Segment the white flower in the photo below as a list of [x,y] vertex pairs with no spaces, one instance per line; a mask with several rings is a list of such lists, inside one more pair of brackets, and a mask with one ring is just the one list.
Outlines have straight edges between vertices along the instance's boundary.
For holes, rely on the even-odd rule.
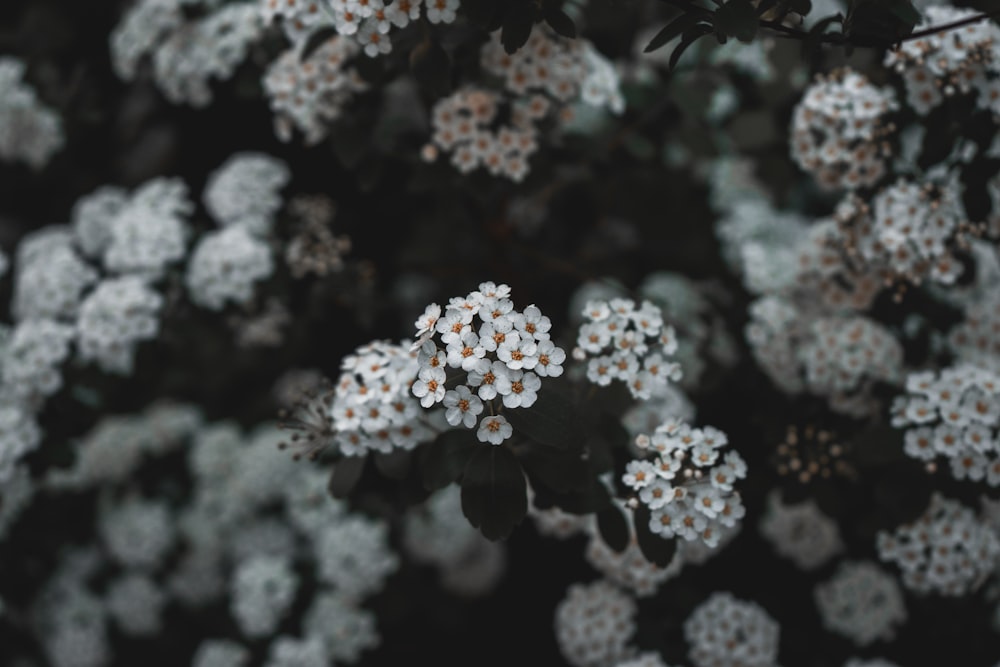
[[498,415],[484,418],[480,423],[477,433],[477,438],[483,442],[488,442],[494,445],[498,445],[511,436],[513,432],[513,428],[503,416]]
[[442,400],[445,394],[445,385],[446,376],[443,368],[422,367],[419,372],[418,377],[412,387],[412,392],[414,396],[421,399],[421,405],[425,408],[429,408],[436,403]]
[[652,483],[657,476],[655,467],[650,461],[634,460],[627,463],[626,472],[623,478],[623,482],[630,487],[636,490],[642,489]]
[[486,351],[480,344],[478,336],[470,329],[464,333],[460,340],[452,343],[448,345],[447,360],[448,365],[455,368],[461,367],[465,371],[472,371],[477,365],[479,360],[485,356]]
[[499,378],[506,377],[508,370],[505,364],[499,361],[492,362],[488,359],[481,359],[477,364],[475,368],[468,373],[468,384],[473,387],[478,387],[478,396],[484,400],[490,400],[496,397],[498,393],[497,388],[497,383]]
[[533,369],[536,374],[542,377],[557,377],[563,374],[562,364],[566,358],[566,354],[564,350],[556,346],[551,340],[546,339],[539,342],[536,350],[537,362]]
[[456,389],[446,392],[443,402],[446,412],[445,416],[448,423],[454,426],[461,423],[467,428],[471,428],[475,425],[477,416],[483,412],[484,407],[482,401],[476,396],[472,395],[471,390],[466,385],[459,385]]
[[497,378],[497,391],[503,398],[503,403],[506,408],[529,407],[537,400],[537,391],[541,385],[540,379],[533,372],[509,371],[505,375]]
[[538,347],[536,342],[529,337],[522,340],[516,334],[506,337],[505,342],[497,348],[497,358],[503,362],[512,370],[532,370],[538,363],[537,351]]

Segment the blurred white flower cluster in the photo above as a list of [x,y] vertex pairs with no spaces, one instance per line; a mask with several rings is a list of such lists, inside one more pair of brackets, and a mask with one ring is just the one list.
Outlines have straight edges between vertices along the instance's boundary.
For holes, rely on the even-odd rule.
[[21,60],[11,57],[0,57],[0,159],[7,161],[23,161],[36,170],[45,166],[55,152],[61,149],[65,142],[60,115],[41,103],[32,87],[23,81],[26,65]]
[[877,640],[892,640],[897,628],[908,620],[902,593],[895,579],[873,563],[865,561],[846,561],[841,563],[833,577],[828,581],[817,586],[813,594],[825,628],[850,638],[857,646],[866,646]]
[[729,592],[716,592],[695,609],[684,623],[684,634],[690,646],[689,656],[695,667],[776,667],[780,627],[759,604],[737,599]]

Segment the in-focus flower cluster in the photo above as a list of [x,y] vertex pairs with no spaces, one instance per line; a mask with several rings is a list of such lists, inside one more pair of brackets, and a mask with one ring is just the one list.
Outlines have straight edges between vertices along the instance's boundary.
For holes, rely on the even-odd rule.
[[948,460],[952,475],[957,479],[984,480],[992,487],[1000,484],[1000,374],[977,366],[963,364],[935,372],[931,371],[910,374],[906,383],[907,396],[898,396],[892,407],[892,425],[898,428],[906,428],[904,450],[907,455],[929,463],[941,455]]
[[904,586],[918,593],[936,593],[948,596],[962,596],[974,591],[993,573],[1000,554],[1000,541],[990,525],[977,517],[972,510],[935,492],[928,508],[920,518],[913,523],[902,525],[891,532],[883,531],[878,533],[876,545],[881,560],[895,563],[901,569]]
[[813,175],[820,185],[828,189],[844,188],[851,189],[874,185],[885,173],[889,148],[885,142],[886,136],[894,127],[884,119],[888,114],[898,108],[892,89],[875,87],[862,75],[852,70],[844,68],[819,77],[806,91],[794,113],[791,128],[792,157],[801,167]]
[[498,445],[512,435],[513,428],[501,412],[505,409],[530,408],[537,399],[543,378],[561,376],[566,353],[550,340],[551,321],[533,304],[521,311],[515,310],[508,285],[485,282],[467,296],[451,298],[443,314],[438,304],[430,304],[415,324],[418,338],[413,349],[419,349],[417,376],[411,391],[425,409],[443,402],[447,422],[453,426],[478,427],[477,436],[480,441]]
[[641,435],[636,439],[636,445],[655,458],[634,460],[628,463],[623,482],[637,493],[638,501],[650,510],[649,530],[665,539],[679,537],[689,541],[701,541],[710,547],[716,546],[726,528],[733,528],[745,513],[740,494],[735,488],[735,481],[746,477],[747,467],[742,457],[733,449],[722,454],[722,450],[728,443],[727,435],[712,427],[694,428],[678,420],[664,422],[651,436]]
[[345,456],[363,456],[369,451],[387,453],[396,448],[411,450],[435,432],[423,422],[419,403],[409,392],[418,370],[417,355],[406,342],[398,345],[385,341],[374,341],[360,347],[341,361],[342,373],[335,387],[302,398],[292,417],[281,424],[284,429],[294,431],[289,443],[295,451],[294,457],[316,458],[330,445]]
[[573,357],[582,360],[588,358],[587,378],[599,386],[607,386],[615,380],[625,383],[634,398],[644,399],[663,394],[668,382],[679,380],[682,374],[680,365],[667,359],[677,351],[678,345],[675,333],[672,327],[664,323],[660,309],[649,301],[643,301],[639,309],[631,299],[616,298],[609,301],[595,300],[588,302],[583,309],[585,320],[579,330]]

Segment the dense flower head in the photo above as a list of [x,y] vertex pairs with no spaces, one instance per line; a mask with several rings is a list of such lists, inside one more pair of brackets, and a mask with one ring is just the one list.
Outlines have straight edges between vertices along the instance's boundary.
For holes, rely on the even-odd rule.
[[279,557],[261,555],[249,559],[240,564],[234,572],[231,583],[232,593],[231,610],[243,634],[249,637],[265,637],[272,634],[293,603],[296,590],[299,584],[298,578],[291,567],[291,563]]
[[3,342],[0,360],[0,377],[4,393],[24,402],[35,403],[59,390],[63,384],[61,365],[69,357],[72,343],[76,337],[73,327],[46,319],[24,320],[18,324]]
[[359,515],[350,515],[324,528],[315,539],[315,556],[320,580],[332,586],[335,591],[348,598],[357,600],[379,592],[385,585],[385,580],[400,567],[400,559],[390,548],[388,541],[388,524]]
[[529,408],[536,402],[543,378],[561,376],[566,353],[550,340],[551,321],[533,304],[521,311],[515,310],[508,285],[485,282],[465,296],[452,298],[442,314],[439,304],[430,304],[415,323],[418,337],[413,349],[419,349],[417,377],[410,390],[425,409],[443,403],[446,421],[453,426],[476,427],[479,440],[497,445],[511,436],[514,429],[500,412],[506,409]]
[[313,145],[323,140],[329,132],[329,123],[340,116],[345,105],[358,93],[366,89],[367,85],[353,68],[348,66],[348,61],[360,50],[355,41],[336,35],[323,43],[303,61],[301,54],[303,45],[290,48],[271,63],[263,78],[263,86],[275,116],[274,125],[278,138],[286,142],[291,140],[294,128],[302,132],[306,144]]
[[854,189],[875,184],[885,173],[888,147],[884,140],[893,127],[884,118],[898,107],[892,89],[875,87],[861,74],[845,68],[820,77],[808,88],[794,112],[791,129],[792,158],[804,169],[812,174],[820,185],[828,189],[841,188]]
[[735,488],[735,481],[746,477],[748,467],[735,449],[722,453],[728,442],[727,436],[714,427],[693,428],[679,420],[670,420],[660,425],[652,435],[641,435],[635,439],[637,446],[652,458],[635,459],[627,464],[623,482],[637,494],[639,502],[647,506],[651,513],[649,529],[665,539],[677,537],[687,541],[701,541],[711,548],[717,546],[725,528],[732,528],[746,514],[740,494]]
[[767,509],[760,521],[760,534],[768,540],[778,554],[791,560],[802,570],[813,570],[822,566],[843,549],[837,524],[822,512],[812,499],[799,503],[784,503],[779,492],[773,491],[768,497]]
[[907,455],[930,464],[940,455],[948,460],[952,475],[957,479],[984,481],[991,486],[1000,486],[1000,374],[978,366],[960,364],[938,372],[928,371],[909,374],[906,384],[907,394],[896,399],[892,407],[892,424],[898,428],[905,428],[904,449]]
[[894,563],[901,568],[904,586],[917,593],[935,593],[948,596],[960,596],[975,591],[993,572],[1000,553],[1000,541],[990,525],[977,517],[972,510],[935,492],[927,509],[922,516],[912,523],[901,525],[893,531],[878,532],[876,545],[881,560]]
[[644,301],[638,308],[632,299],[615,298],[610,300],[594,300],[587,303],[582,311],[585,319],[579,330],[574,357],[587,360],[587,378],[599,386],[606,386],[615,380],[625,383],[634,398],[643,399],[662,394],[669,381],[677,382],[682,376],[680,365],[667,359],[677,351],[678,345],[674,329],[664,323],[661,310],[650,301]]
[[774,667],[778,657],[779,625],[761,606],[753,602],[739,600],[727,592],[718,592],[713,594],[694,610],[684,624],[684,634],[690,646],[689,656],[696,667]]
[[[1000,28],[992,21],[977,21],[962,27],[901,42],[898,48],[887,50],[883,64],[902,74],[907,94],[907,102],[918,114],[926,115],[951,95],[978,92],[977,103],[980,108],[989,108],[996,114],[1000,108],[1000,91],[996,77],[1000,65],[995,48],[1000,41]],[[923,9],[923,21],[917,24],[916,29],[956,22],[977,15],[974,9],[935,5]]]
[[946,285],[952,285],[960,275],[963,268],[953,251],[967,242],[968,238],[979,233],[979,228],[970,224],[967,220],[956,172],[920,183],[901,179],[879,191],[870,204],[850,195],[837,207],[836,218],[841,232],[840,245],[856,263],[883,273],[887,281],[897,280],[919,284],[926,279]]
[[163,297],[149,286],[142,277],[128,275],[105,280],[98,285],[82,303],[77,324],[79,359],[96,362],[105,372],[127,375],[133,371],[135,353],[138,343],[154,338],[159,331],[159,312],[163,303]]
[[963,321],[948,332],[948,342],[951,349],[962,361],[1000,369],[1000,294],[987,294],[983,298],[972,300],[966,303]]
[[77,254],[68,237],[63,244],[54,240],[26,256],[21,254],[15,273],[15,288],[12,305],[15,320],[36,319],[71,320],[76,316],[84,292],[98,280],[97,272]]
[[191,255],[188,265],[185,280],[191,300],[198,305],[213,310],[221,310],[228,303],[243,305],[253,300],[255,283],[266,279],[273,273],[274,267],[271,250],[267,243],[254,236],[244,226],[231,226],[223,229],[210,232],[201,238]]
[[266,236],[272,229],[275,215],[282,205],[282,199],[279,192],[291,179],[291,173],[285,162],[262,153],[243,152],[232,155],[209,176],[202,197],[208,211],[220,226],[240,225],[256,236]]
[[628,657],[627,643],[636,629],[635,617],[638,610],[635,600],[607,581],[599,580],[590,584],[572,584],[565,597],[556,608],[555,619],[556,638],[563,656],[575,667],[602,667],[613,664]]
[[851,415],[868,415],[879,406],[870,396],[875,382],[895,384],[902,380],[903,347],[888,329],[864,316],[848,314],[828,315],[812,312],[808,304],[799,305],[789,299],[768,295],[752,303],[750,307],[751,320],[746,327],[746,339],[757,362],[781,390],[792,395],[806,391],[826,398],[834,411]]
[[866,646],[877,640],[889,640],[893,638],[896,628],[906,622],[907,616],[902,593],[895,579],[872,562],[843,562],[830,580],[817,586],[814,592],[816,603],[824,626],[828,629],[848,637],[858,646]]

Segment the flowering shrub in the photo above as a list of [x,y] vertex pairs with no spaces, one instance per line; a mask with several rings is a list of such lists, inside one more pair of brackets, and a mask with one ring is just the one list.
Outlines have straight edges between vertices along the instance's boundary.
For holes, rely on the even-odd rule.
[[600,667],[902,667],[928,664],[997,667],[1000,629],[1000,23],[987,3],[898,0],[166,0],[78,3],[8,1],[0,50],[0,663],[14,667],[321,667],[404,663]]

